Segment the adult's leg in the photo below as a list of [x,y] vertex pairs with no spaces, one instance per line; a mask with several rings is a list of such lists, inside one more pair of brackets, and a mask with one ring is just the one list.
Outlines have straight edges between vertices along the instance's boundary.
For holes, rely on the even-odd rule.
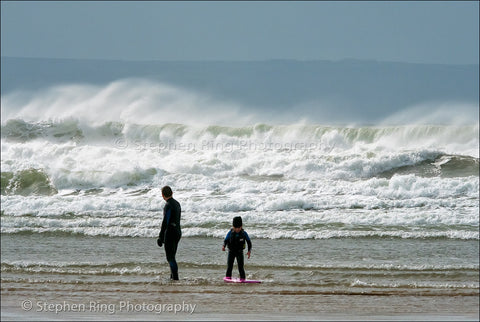
[[165,247],[166,257],[171,269],[171,279],[175,280],[179,280],[178,273],[178,266],[176,260],[176,254],[180,237],[174,236],[173,237],[167,238],[165,242]]

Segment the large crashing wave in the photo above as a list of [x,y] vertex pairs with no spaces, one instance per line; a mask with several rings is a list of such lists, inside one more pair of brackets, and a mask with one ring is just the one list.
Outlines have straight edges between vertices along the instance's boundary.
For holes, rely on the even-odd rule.
[[[355,180],[376,177],[391,177],[396,174],[414,174],[427,177],[436,176],[460,177],[478,175],[478,125],[463,126],[425,125],[381,127],[337,127],[314,125],[270,125],[262,124],[240,127],[210,126],[194,126],[182,124],[142,125],[111,122],[98,126],[84,126],[75,120],[35,122],[27,122],[23,120],[8,120],[2,127],[2,169],[3,176],[2,193],[24,193],[19,187],[29,178],[36,178],[46,186],[46,179],[40,173],[48,175],[57,188],[99,188],[141,184],[166,173],[186,173],[216,177],[235,176],[274,176],[286,178],[310,178],[323,177],[335,179]],[[53,189],[43,189],[44,193],[51,193]]]
[[381,238],[385,237],[478,239],[479,122],[469,117],[455,117],[449,122],[438,123],[415,119],[410,122],[369,125],[329,125],[297,120],[281,125],[274,116],[266,122],[231,102],[226,104],[198,94],[141,81],[135,85],[127,81],[113,83],[105,87],[79,86],[62,86],[35,93],[15,93],[2,98],[1,153],[2,233],[75,233],[89,235],[130,236],[154,236],[158,229],[158,213],[163,205],[158,189],[165,184],[173,185],[182,198],[184,236],[222,236],[233,215],[241,214],[249,224],[251,235],[272,238]]

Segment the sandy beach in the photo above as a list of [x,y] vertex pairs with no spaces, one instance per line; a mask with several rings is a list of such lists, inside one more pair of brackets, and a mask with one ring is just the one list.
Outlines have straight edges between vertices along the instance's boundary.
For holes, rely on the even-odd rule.
[[2,285],[2,316],[2,321],[37,320],[215,320],[381,320],[464,321],[469,320],[473,321],[478,320],[479,314],[478,308],[479,298],[474,296],[390,296],[315,294],[289,294],[256,292],[255,286],[236,285],[222,287],[205,291],[203,286],[185,286],[180,282],[158,291],[154,286],[146,286],[144,291],[129,291],[129,285],[104,286],[102,290],[96,290],[93,285],[81,290],[76,289],[74,295],[67,291],[59,292],[54,290],[55,286],[45,283],[42,288],[32,286],[11,290]]

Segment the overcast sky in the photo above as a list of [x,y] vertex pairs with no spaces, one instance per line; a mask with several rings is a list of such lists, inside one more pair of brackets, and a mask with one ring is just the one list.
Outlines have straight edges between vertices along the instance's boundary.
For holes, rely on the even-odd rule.
[[106,2],[86,1],[77,2],[43,1],[27,2],[1,1],[1,56],[143,60],[260,60],[275,59],[324,60],[361,59],[423,63],[458,64],[479,64],[479,1],[405,2],[390,1],[352,2],[343,1],[337,2],[320,1],[298,2],[294,1],[240,2],[221,1],[199,2],[110,1]]

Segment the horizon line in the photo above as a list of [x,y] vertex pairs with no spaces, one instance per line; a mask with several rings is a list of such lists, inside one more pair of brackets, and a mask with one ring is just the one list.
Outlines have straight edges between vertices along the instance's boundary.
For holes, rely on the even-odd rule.
[[351,58],[344,58],[336,60],[328,59],[306,59],[284,58],[253,59],[247,60],[233,59],[235,60],[217,59],[182,59],[178,60],[170,59],[133,59],[111,58],[85,58],[63,57],[47,57],[21,56],[1,55],[0,59],[21,59],[44,60],[54,60],[89,61],[119,62],[132,63],[143,63],[154,62],[177,63],[247,63],[270,62],[295,62],[299,63],[320,62],[343,63],[376,63],[381,64],[385,63],[396,64],[427,65],[452,66],[479,66],[480,63],[446,63],[395,61],[371,59]]

